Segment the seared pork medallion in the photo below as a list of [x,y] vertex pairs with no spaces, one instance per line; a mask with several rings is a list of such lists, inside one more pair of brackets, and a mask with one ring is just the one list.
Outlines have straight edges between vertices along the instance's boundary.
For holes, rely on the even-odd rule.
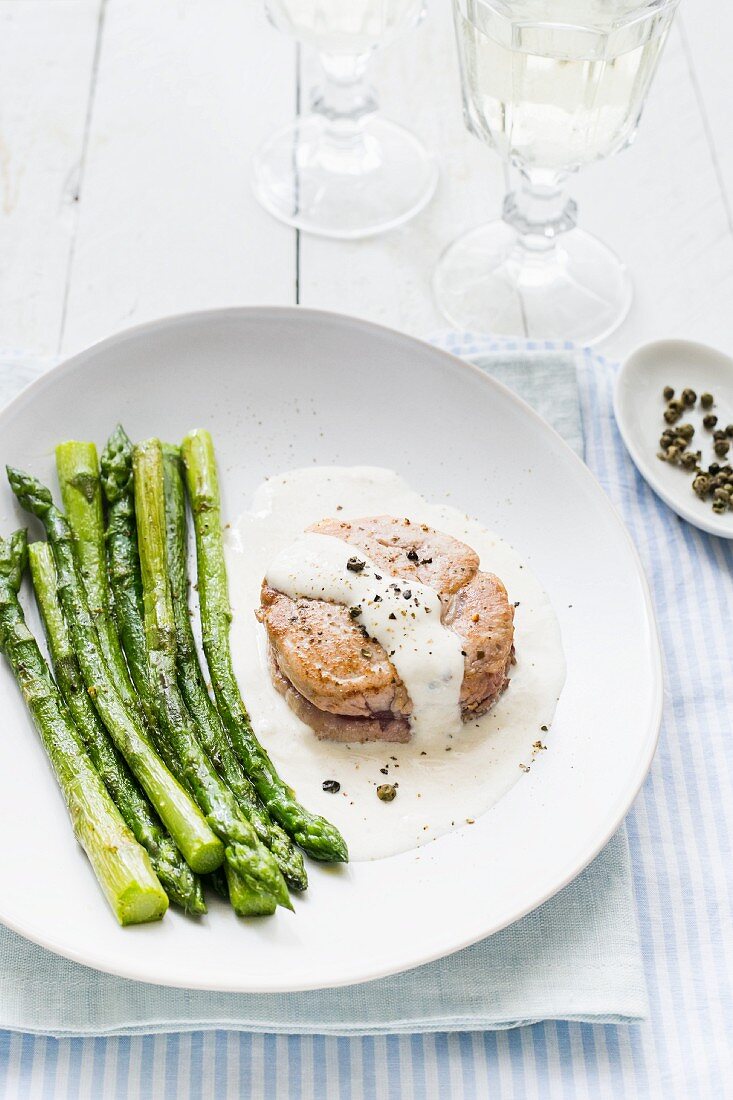
[[351,860],[377,859],[405,852],[475,822],[544,756],[565,673],[557,619],[529,564],[509,544],[462,511],[426,500],[393,471],[374,467],[312,467],[269,476],[225,538],[233,608],[232,657],[249,705],[252,723],[266,744],[274,765],[287,774],[298,795],[347,835]]
[[346,742],[406,742],[436,725],[435,733],[449,733],[456,724],[486,712],[508,685],[508,671],[514,660],[514,610],[501,579],[479,569],[479,557],[469,546],[426,525],[385,515],[352,520],[324,519],[310,527],[304,539],[274,563],[262,585],[258,617],[267,630],[272,681],[292,709],[320,738]]

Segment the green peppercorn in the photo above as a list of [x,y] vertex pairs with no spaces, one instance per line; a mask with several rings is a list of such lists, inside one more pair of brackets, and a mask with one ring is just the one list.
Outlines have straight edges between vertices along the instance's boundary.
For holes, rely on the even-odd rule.
[[717,514],[722,514],[726,512],[729,508],[729,504],[727,501],[719,500],[714,500],[712,506],[712,510]]
[[717,416],[713,414],[707,414],[703,419],[703,424],[706,429],[712,430],[716,426],[717,422]]
[[704,473],[695,477],[692,487],[696,494],[702,499],[706,497],[710,489],[711,481],[710,477]]
[[674,424],[681,417],[681,410],[674,409],[670,406],[668,406],[663,415],[665,422],[669,424]]
[[717,440],[726,439],[726,432],[720,429],[716,429],[713,433],[713,440]]
[[680,463],[686,470],[693,470],[697,468],[697,465],[700,459],[700,452],[692,452],[688,451],[681,456]]
[[663,390],[663,396],[666,401],[670,401],[674,396],[675,391],[672,386],[666,385]]
[[683,451],[676,445],[672,445],[666,450],[667,461],[673,464],[677,463]]
[[693,438],[695,432],[694,425],[687,423],[678,426],[676,430],[678,436],[681,436],[689,441]]
[[712,475],[716,475],[720,472],[721,468],[719,464],[714,462],[709,465],[708,469],[708,473]]
[[724,457],[728,452],[730,448],[730,441],[726,439],[722,440],[717,440],[714,445],[714,452],[720,457]]
[[396,788],[393,784],[382,784],[377,787],[377,795],[380,800],[384,802],[391,802],[395,798],[397,793]]
[[733,424],[730,424],[726,426],[725,430],[726,434],[729,438],[733,438]]
[[708,392],[703,392],[700,397],[700,402],[703,408],[707,409],[712,407],[714,403],[714,399],[713,395]]
[[713,495],[713,500],[718,500],[729,501],[730,497],[725,488],[719,487],[714,490]]
[[695,404],[697,397],[695,391],[690,388],[685,388],[682,392],[681,398],[685,406],[691,407]]

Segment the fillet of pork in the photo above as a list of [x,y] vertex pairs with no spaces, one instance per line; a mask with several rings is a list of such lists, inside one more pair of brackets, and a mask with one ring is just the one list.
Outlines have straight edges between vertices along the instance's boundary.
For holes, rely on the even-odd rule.
[[[258,617],[268,632],[272,681],[292,709],[321,738],[353,743],[372,740],[407,742],[410,738],[411,699],[384,649],[351,618],[345,606],[316,599],[292,598],[264,583]],[[514,659],[513,608],[501,579],[479,569],[479,557],[468,545],[427,526],[385,515],[346,521],[325,518],[308,530],[335,537],[359,549],[386,573],[420,582],[436,591],[441,601],[441,623],[461,636],[464,668],[460,699],[463,720],[486,712],[508,685],[508,671]]]

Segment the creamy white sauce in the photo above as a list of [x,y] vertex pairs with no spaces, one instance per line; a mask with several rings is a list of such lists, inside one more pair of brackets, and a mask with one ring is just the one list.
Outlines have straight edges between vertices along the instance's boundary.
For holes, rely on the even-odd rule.
[[[452,507],[428,503],[393,472],[371,467],[331,468],[301,469],[271,478],[256,492],[251,510],[243,514],[227,537],[227,555],[231,602],[233,607],[232,644],[236,671],[256,730],[278,769],[309,808],[326,816],[342,830],[354,861],[384,857],[422,845],[442,834],[468,825],[498,801],[545,750],[552,752],[552,718],[566,673],[558,624],[546,594],[515,551],[493,533]],[[387,513],[427,524],[470,544],[480,556],[482,569],[496,573],[506,585],[511,600],[518,603],[515,614],[516,665],[510,670],[511,684],[489,713],[442,737],[431,737],[427,744],[414,734],[408,744],[373,743],[346,745],[318,740],[312,730],[294,715],[269,678],[265,629],[255,620],[262,580],[276,556],[300,539],[306,527],[327,516],[348,519]],[[378,784],[398,783],[397,797],[389,804],[376,798]],[[322,783],[331,778],[342,784],[339,794],[323,792]],[[364,558],[353,546],[348,553]]]
[[355,619],[386,651],[401,680],[412,703],[410,719],[411,734],[424,747],[438,739],[459,732],[462,727],[460,697],[464,668],[461,638],[441,623],[441,606],[438,593],[424,584],[388,573],[377,567],[364,553],[339,538],[308,531],[298,540],[279,553],[267,570],[267,580],[272,587],[293,598],[321,599],[347,606],[357,612]]

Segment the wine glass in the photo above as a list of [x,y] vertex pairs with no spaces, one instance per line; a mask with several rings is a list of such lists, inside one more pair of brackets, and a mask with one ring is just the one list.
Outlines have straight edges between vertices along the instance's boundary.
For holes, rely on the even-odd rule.
[[261,148],[254,161],[254,186],[256,195],[268,211],[286,223],[314,233],[338,238],[356,238],[372,235],[397,226],[415,215],[430,199],[437,181],[437,165],[418,139],[407,130],[377,115],[376,97],[365,79],[368,62],[373,51],[422,21],[426,0],[266,0],[267,14],[275,26],[318,52],[323,82],[310,96],[311,113],[277,131]]
[[566,191],[569,174],[628,145],[633,138],[678,0],[453,0],[466,126],[492,147],[515,169],[519,186],[505,197],[502,218],[465,234],[446,249],[434,274],[434,290],[439,306],[450,321],[461,330],[566,339],[589,345],[606,337],[623,321],[631,305],[632,287],[625,266],[603,242],[576,227],[577,208]]

